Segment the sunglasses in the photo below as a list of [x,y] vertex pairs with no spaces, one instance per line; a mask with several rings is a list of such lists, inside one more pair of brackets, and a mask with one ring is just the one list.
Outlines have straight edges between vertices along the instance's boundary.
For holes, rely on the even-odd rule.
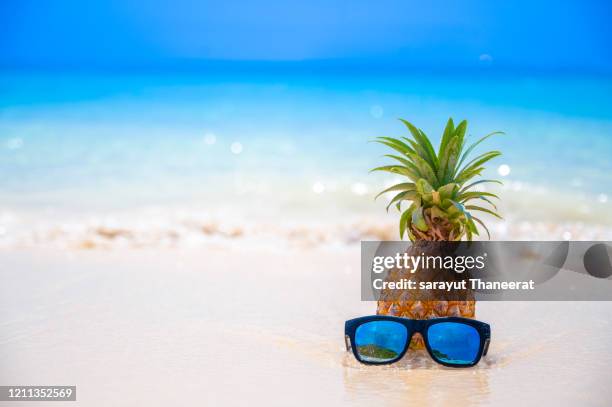
[[407,350],[413,334],[418,332],[422,335],[427,351],[436,362],[449,367],[470,367],[476,365],[483,355],[487,355],[490,339],[490,328],[487,323],[460,317],[452,317],[423,320],[418,320],[389,316],[377,316],[360,317],[346,321],[345,326],[345,340],[347,351],[351,350],[358,361],[365,364],[382,365],[396,362],[402,358]]

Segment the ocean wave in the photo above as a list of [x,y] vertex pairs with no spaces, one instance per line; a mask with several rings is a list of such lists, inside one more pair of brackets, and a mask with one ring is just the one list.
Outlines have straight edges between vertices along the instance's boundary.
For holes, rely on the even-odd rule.
[[[214,217],[202,212],[172,212],[164,213],[159,211],[153,216],[145,211],[139,211],[73,220],[63,220],[35,222],[6,212],[0,215],[0,249],[40,247],[75,250],[164,247],[169,248],[194,247],[209,245],[247,244],[251,247],[291,247],[302,248],[323,246],[356,245],[363,240],[399,240],[396,222],[390,214],[388,218],[362,217],[326,222],[311,220],[284,223],[262,220],[243,220],[225,217]],[[533,221],[522,220],[510,215],[506,220],[488,222],[493,240],[612,240],[612,227],[576,221],[570,222]]]
[[[321,192],[276,188],[270,191],[283,190],[283,193],[250,191],[245,195],[219,202],[208,200],[204,206],[202,198],[185,200],[191,204],[159,204],[113,211],[90,210],[83,212],[72,206],[62,209],[27,209],[0,208],[0,249],[27,247],[50,247],[64,249],[99,249],[165,247],[195,247],[208,244],[223,245],[248,243],[249,246],[292,247],[311,247],[327,245],[354,245],[363,240],[399,240],[397,223],[398,215],[395,211],[385,212],[386,203],[384,197],[374,202],[374,193],[385,186],[365,184],[351,190],[349,182]],[[499,212],[505,217],[502,221],[485,215],[481,218],[488,224],[492,240],[612,240],[612,203],[608,202],[607,195],[597,196],[573,189],[559,190],[508,179],[504,186],[489,190],[500,195]],[[231,198],[231,193],[216,192]]]

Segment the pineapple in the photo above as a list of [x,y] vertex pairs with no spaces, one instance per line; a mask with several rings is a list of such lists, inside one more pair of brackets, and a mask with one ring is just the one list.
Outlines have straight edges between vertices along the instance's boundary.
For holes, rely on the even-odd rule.
[[[384,155],[398,163],[376,168],[371,171],[383,171],[406,177],[406,181],[386,189],[375,197],[389,192],[396,191],[387,208],[395,206],[400,213],[399,230],[400,239],[407,235],[414,243],[409,250],[415,254],[425,253],[435,255],[432,251],[440,251],[440,246],[428,242],[435,241],[458,241],[464,238],[471,241],[475,235],[479,235],[477,224],[490,236],[489,231],[483,221],[474,215],[478,212],[485,213],[501,218],[492,199],[499,199],[494,193],[475,190],[475,186],[486,183],[502,183],[497,180],[472,180],[484,170],[483,164],[502,154],[498,151],[485,152],[468,161],[468,156],[480,143],[499,132],[490,133],[467,147],[466,138],[467,121],[461,121],[456,127],[451,117],[447,122],[437,154],[425,133],[407,121],[400,119],[410,132],[412,138],[378,137],[375,141],[385,145],[399,154]],[[423,319],[446,316],[460,316],[473,318],[475,314],[475,302],[470,292],[466,292],[461,301],[417,300],[412,292],[406,291],[399,296],[383,291],[377,305],[377,314],[398,316],[416,319]],[[389,281],[404,278],[423,281],[432,279],[436,276],[430,271],[410,274],[404,271],[392,270],[388,277]],[[414,336],[411,344],[412,348],[423,348],[422,337]]]

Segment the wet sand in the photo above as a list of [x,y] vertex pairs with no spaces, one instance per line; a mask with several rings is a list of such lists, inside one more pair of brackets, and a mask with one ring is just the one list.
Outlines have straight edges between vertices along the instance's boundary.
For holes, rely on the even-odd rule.
[[610,347],[612,303],[478,303],[477,317],[492,324],[492,342],[489,354],[476,368],[457,370],[438,366],[422,353],[409,354],[393,367],[367,367],[358,364],[343,348],[343,323],[347,318],[374,313],[375,304],[359,301],[359,247],[270,250],[209,244],[197,249],[167,249],[67,251],[36,249],[3,251],[0,272],[0,383],[20,385],[77,385],[77,405],[90,406],[129,405],[161,406],[194,404],[209,405],[392,405],[561,405],[604,406],[612,403],[612,390],[608,384],[612,351]]

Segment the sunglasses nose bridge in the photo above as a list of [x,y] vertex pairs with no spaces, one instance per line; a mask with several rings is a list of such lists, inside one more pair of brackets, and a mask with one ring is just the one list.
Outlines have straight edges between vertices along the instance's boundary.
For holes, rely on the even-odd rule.
[[426,326],[426,320],[414,320],[412,325],[412,329],[413,333],[420,333],[422,334]]
[[426,327],[426,320],[412,320],[410,324],[410,337],[406,346],[412,349],[416,350],[420,350],[425,348],[425,338],[424,331]]

